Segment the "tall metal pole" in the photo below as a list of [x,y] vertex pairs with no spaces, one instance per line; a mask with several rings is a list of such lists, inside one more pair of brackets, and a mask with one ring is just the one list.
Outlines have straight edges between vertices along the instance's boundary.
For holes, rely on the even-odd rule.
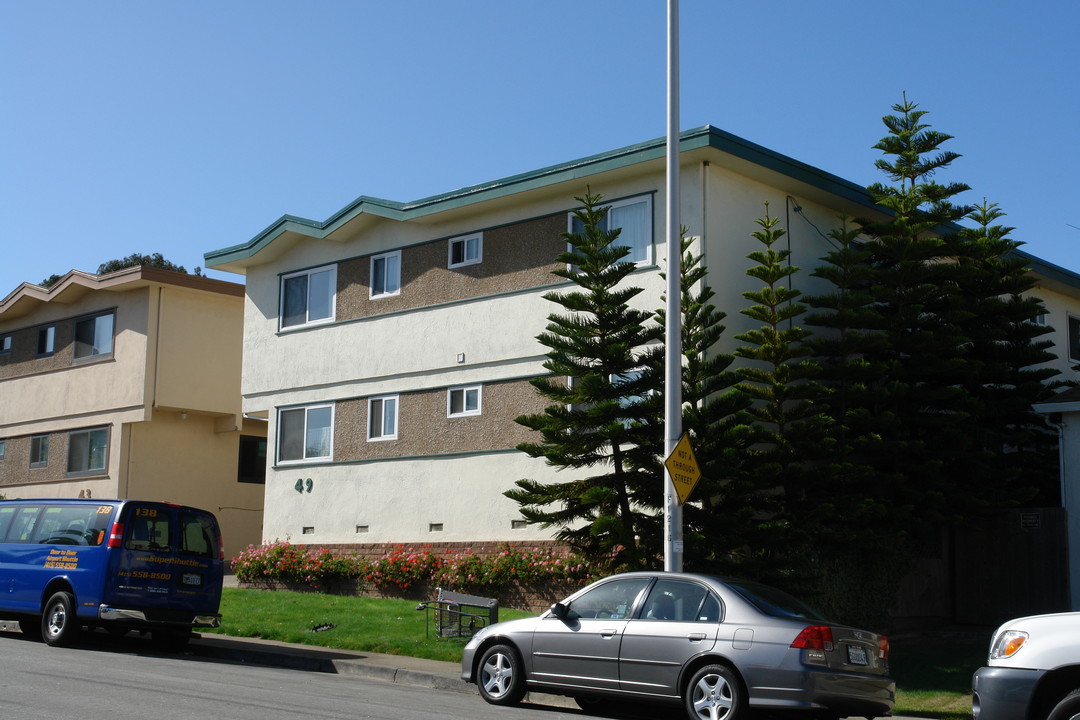
[[[681,241],[679,177],[679,39],[678,0],[668,0],[668,63],[666,185],[667,251],[666,344],[665,369],[665,457],[670,456],[682,435],[681,340]],[[673,484],[666,470],[664,474],[665,544],[665,571],[681,572],[683,545],[681,507]]]

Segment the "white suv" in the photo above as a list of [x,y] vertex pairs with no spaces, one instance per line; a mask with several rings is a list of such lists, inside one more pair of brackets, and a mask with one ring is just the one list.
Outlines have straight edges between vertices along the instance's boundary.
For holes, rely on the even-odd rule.
[[987,667],[980,668],[973,677],[973,712],[975,720],[1080,720],[1080,612],[1031,616],[1012,620],[997,629],[991,642]]

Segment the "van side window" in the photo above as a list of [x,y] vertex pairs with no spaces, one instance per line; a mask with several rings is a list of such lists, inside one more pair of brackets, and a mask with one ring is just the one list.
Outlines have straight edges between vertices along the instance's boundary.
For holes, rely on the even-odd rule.
[[26,543],[30,541],[41,506],[22,506],[17,509],[16,514],[8,531],[5,537],[5,542],[20,543]]
[[43,544],[94,546],[100,545],[105,536],[105,532],[111,513],[111,506],[66,505],[46,507],[38,523],[33,542]]
[[0,507],[0,539],[2,539],[6,536],[8,528],[12,519],[15,515],[16,511],[15,507],[6,506],[4,507]]
[[169,549],[171,533],[170,513],[155,508],[135,507],[131,509],[127,523],[125,547],[130,550],[145,551],[165,551]]
[[216,544],[213,520],[209,516],[186,513],[181,513],[180,553],[212,558],[216,553],[217,548]]

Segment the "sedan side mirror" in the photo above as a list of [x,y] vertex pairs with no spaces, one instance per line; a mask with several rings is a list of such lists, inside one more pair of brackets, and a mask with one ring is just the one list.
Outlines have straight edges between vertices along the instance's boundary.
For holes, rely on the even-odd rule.
[[556,602],[549,608],[554,616],[560,619],[566,619],[569,613],[569,607],[565,604],[561,602]]

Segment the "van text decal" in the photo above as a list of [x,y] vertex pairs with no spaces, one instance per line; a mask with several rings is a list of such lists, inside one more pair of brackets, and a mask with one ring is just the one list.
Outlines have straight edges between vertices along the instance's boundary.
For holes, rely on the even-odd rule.
[[176,565],[182,565],[203,568],[207,568],[209,564],[193,559],[188,559],[157,556],[152,555],[146,559],[146,562],[152,563]]
[[66,569],[71,570],[78,569],[78,558],[77,551],[71,550],[51,549],[45,560],[44,567],[55,569]]

